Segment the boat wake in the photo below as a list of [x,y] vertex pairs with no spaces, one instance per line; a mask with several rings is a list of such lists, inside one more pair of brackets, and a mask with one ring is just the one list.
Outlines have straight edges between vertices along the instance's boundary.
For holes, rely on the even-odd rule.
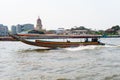
[[113,48],[118,47],[119,49],[120,45],[110,44],[105,44],[107,45],[102,46],[104,45],[95,45],[81,46],[77,47],[63,48],[58,48],[54,49],[48,48],[39,48],[35,49],[37,48],[33,49],[34,48],[24,49],[23,49],[18,52],[25,52],[23,53],[30,52],[43,52],[53,50],[57,51],[55,50],[62,50],[73,51],[77,51],[88,50],[92,50],[106,48]]
[[103,46],[101,45],[95,45],[85,46],[81,46],[73,48],[65,48],[65,50],[72,51],[76,51],[87,50],[91,50],[104,48],[109,48],[116,47],[120,47],[120,45],[108,44],[107,44]]
[[112,44],[106,44],[105,47],[120,47],[120,45]]
[[99,46],[90,45],[92,46],[81,46],[74,48],[65,48],[65,50],[74,51],[85,50],[94,49],[98,47]]

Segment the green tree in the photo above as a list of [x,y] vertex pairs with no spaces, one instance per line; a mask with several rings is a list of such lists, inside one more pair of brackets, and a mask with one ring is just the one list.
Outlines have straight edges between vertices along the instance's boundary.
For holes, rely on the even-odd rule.
[[115,32],[119,30],[120,28],[120,26],[118,25],[114,26],[110,29],[113,29]]

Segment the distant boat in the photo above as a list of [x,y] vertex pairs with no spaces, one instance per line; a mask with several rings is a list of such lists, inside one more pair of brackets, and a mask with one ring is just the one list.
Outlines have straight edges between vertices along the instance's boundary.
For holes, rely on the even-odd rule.
[[[105,45],[105,44],[98,41],[98,37],[93,37],[93,36],[91,37],[89,36],[83,38],[87,39],[83,42],[72,42],[67,40],[66,42],[62,42],[56,41],[58,42],[53,41],[49,41],[39,40],[36,39],[35,41],[30,41],[26,40],[19,36],[10,34],[10,36],[14,38],[15,39],[27,44],[41,47],[54,48],[62,48],[75,47],[81,46],[94,45]],[[88,38],[92,38],[92,41],[88,41]]]

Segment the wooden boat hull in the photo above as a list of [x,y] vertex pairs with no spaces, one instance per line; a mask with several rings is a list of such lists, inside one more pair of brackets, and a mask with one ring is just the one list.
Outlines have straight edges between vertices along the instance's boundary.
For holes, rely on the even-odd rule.
[[91,45],[104,45],[98,42],[46,42],[39,40],[37,40],[34,42],[38,44],[38,46],[46,47],[55,48],[61,48],[74,47],[82,46]]
[[74,47],[82,46],[91,45],[104,45],[104,43],[96,42],[55,42],[49,41],[35,40],[34,42],[25,40],[26,39],[22,39],[21,37],[14,35],[9,35],[15,39],[27,44],[37,46],[51,48],[61,48]]

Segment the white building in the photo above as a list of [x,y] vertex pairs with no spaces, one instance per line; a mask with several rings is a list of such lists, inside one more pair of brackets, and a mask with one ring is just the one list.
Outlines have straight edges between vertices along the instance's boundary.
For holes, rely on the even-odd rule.
[[88,34],[88,30],[74,30],[66,29],[66,30],[63,28],[58,28],[58,30],[56,30],[57,35],[58,34],[65,35],[84,35]]
[[0,24],[0,36],[8,36],[8,27],[3,25],[4,24]]
[[73,30],[69,33],[71,34],[78,35],[86,35],[88,31],[86,30]]
[[18,24],[17,26],[12,26],[12,30],[11,28],[13,34],[15,34],[20,33],[25,31],[34,30],[34,25],[32,24],[26,24],[22,25]]
[[63,28],[58,28],[58,30],[56,30],[56,33],[59,34],[64,34],[65,33],[65,29]]

